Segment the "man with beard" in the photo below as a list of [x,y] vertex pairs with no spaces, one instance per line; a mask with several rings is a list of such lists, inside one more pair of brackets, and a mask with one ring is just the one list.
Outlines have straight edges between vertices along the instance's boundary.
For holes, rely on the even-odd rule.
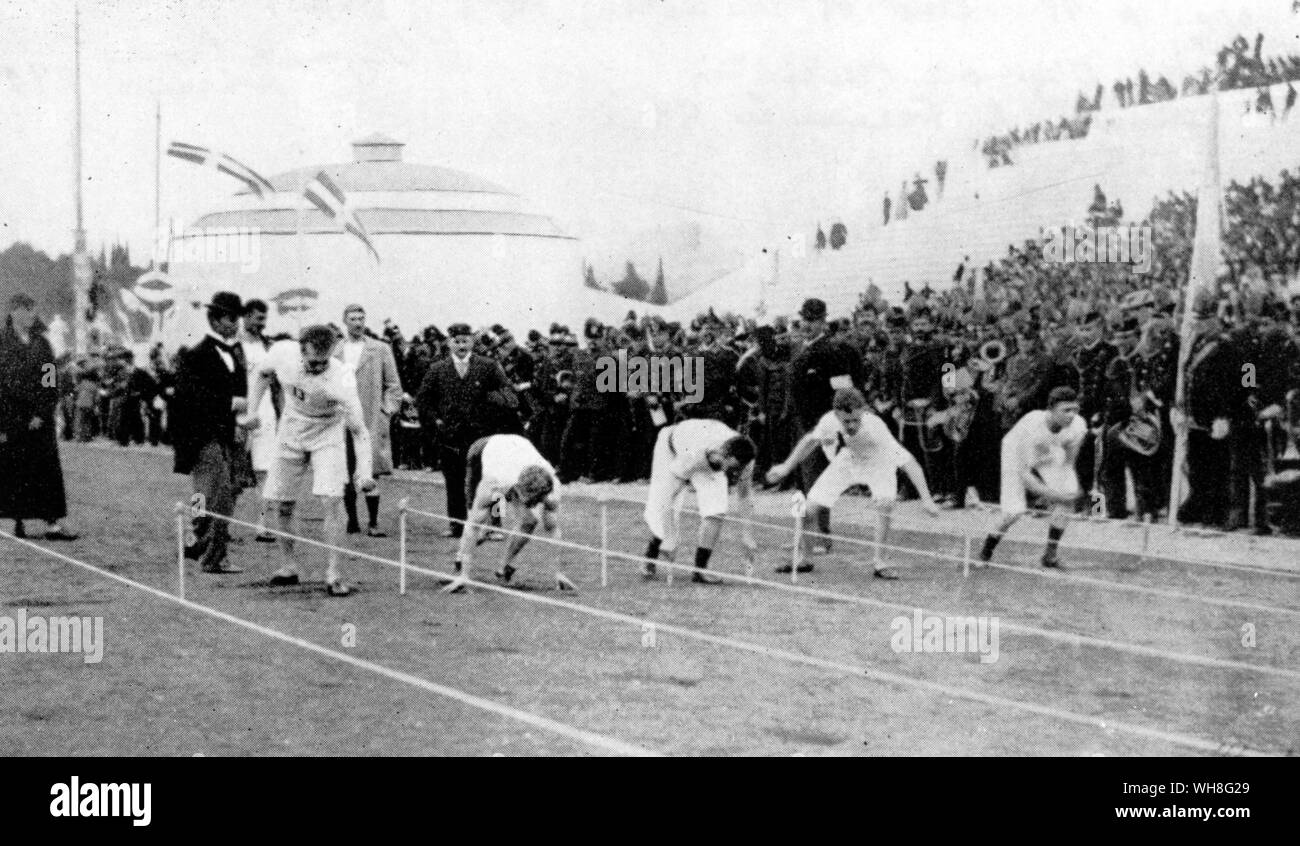
[[1099,486],[1105,498],[1107,517],[1114,519],[1125,519],[1129,516],[1126,492],[1126,472],[1132,476],[1138,518],[1155,520],[1157,509],[1157,457],[1143,454],[1144,443],[1132,440],[1129,428],[1132,421],[1154,425],[1154,438],[1160,434],[1155,396],[1142,381],[1143,367],[1137,353],[1139,326],[1137,317],[1128,317],[1112,331],[1112,337],[1117,353],[1108,366],[1105,383],[1103,450]]
[[683,416],[718,420],[732,427],[739,425],[737,386],[737,367],[739,356],[727,347],[728,331],[726,325],[710,315],[699,327],[699,342],[694,354],[703,358],[703,383],[702,398],[700,402],[680,405],[679,412]]
[[534,388],[535,364],[533,357],[517,344],[511,332],[500,324],[494,324],[490,329],[494,342],[494,353],[512,385],[519,400],[519,408],[516,417],[521,431],[513,433],[520,434],[530,433],[535,424],[534,419],[537,413],[537,405]]
[[1179,357],[1179,335],[1171,315],[1174,304],[1171,299],[1163,312],[1157,314],[1155,298],[1151,291],[1139,291],[1129,295],[1125,302],[1126,310],[1138,318],[1141,335],[1131,362],[1136,372],[1137,383],[1142,390],[1149,392],[1150,400],[1160,421],[1162,434],[1161,445],[1154,458],[1154,507],[1158,513],[1167,510],[1175,440],[1169,414],[1174,405]]
[[495,408],[518,406],[513,390],[500,365],[491,359],[473,354],[474,334],[468,324],[458,323],[447,328],[453,350],[451,355],[436,362],[430,368],[416,399],[423,427],[436,428],[438,435],[439,461],[446,484],[447,514],[452,522],[443,537],[461,537],[468,507],[465,497],[466,452],[475,441],[490,434]]
[[773,372],[777,370],[775,332],[771,326],[759,326],[751,332],[738,335],[737,339],[749,345],[736,364],[738,396],[744,407],[745,419],[739,431],[756,444],[755,477],[762,479],[774,461],[772,435],[774,421],[768,415]]
[[1274,321],[1272,304],[1260,291],[1243,291],[1243,321],[1230,334],[1242,367],[1241,386],[1229,437],[1231,469],[1229,524],[1231,529],[1245,528],[1253,494],[1254,533],[1262,536],[1271,533],[1268,517],[1268,497],[1263,488],[1271,448],[1263,421],[1282,417],[1289,380],[1295,358],[1295,350],[1284,330]]
[[[672,396],[669,392],[651,392],[638,390],[642,386],[629,384],[627,393],[622,398],[623,406],[617,409],[616,419],[624,439],[617,448],[620,453],[620,481],[634,481],[648,478],[651,470],[651,459],[655,440],[659,429],[670,422],[673,407]],[[621,335],[627,342],[626,348],[629,358],[672,354],[666,327],[658,317],[644,319],[641,325],[625,325]]]
[[1117,354],[1116,348],[1103,338],[1104,321],[1102,313],[1094,309],[1087,314],[1079,328],[1074,360],[1078,381],[1077,385],[1080,414],[1088,427],[1089,435],[1078,450],[1076,470],[1083,495],[1090,495],[1094,487],[1100,435],[1104,424],[1106,370]]
[[[922,306],[913,312],[909,342],[902,359],[902,384],[901,395],[903,418],[901,443],[921,465],[940,499],[948,494],[951,486],[945,476],[947,452],[941,432],[929,426],[927,420],[930,415],[943,409],[946,404],[943,387],[947,350],[945,344],[935,337],[932,312],[928,307]],[[905,498],[911,499],[919,495],[909,482],[905,487]]]
[[1184,407],[1170,414],[1175,427],[1185,425],[1187,429],[1187,464],[1188,496],[1178,509],[1178,522],[1195,523],[1226,529],[1229,509],[1228,484],[1231,466],[1228,437],[1241,386],[1241,369],[1230,339],[1225,333],[1217,313],[1217,304],[1212,296],[1202,296],[1194,304],[1194,337],[1186,365]]
[[0,516],[15,519],[15,536],[25,537],[24,520],[39,519],[48,524],[43,538],[54,541],[74,541],[78,537],[63,525],[67,509],[55,427],[55,409],[59,399],[53,349],[37,324],[34,299],[20,292],[10,299],[6,324],[0,334],[0,469]]
[[569,402],[569,412],[560,447],[560,479],[567,485],[584,477],[596,478],[598,458],[593,452],[606,420],[608,397],[597,388],[597,359],[607,352],[603,323],[591,317],[584,326],[584,336],[588,346],[575,352],[573,372],[574,387]]
[[556,467],[561,466],[562,438],[568,422],[574,385],[574,368],[576,364],[576,340],[569,335],[567,327],[552,323],[549,335],[547,356],[538,366],[535,372],[541,406],[539,412],[540,431],[534,433],[534,441],[546,459]]

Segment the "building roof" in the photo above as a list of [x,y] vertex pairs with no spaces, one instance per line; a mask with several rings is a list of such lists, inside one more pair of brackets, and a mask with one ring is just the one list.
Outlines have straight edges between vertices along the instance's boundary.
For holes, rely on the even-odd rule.
[[[507,211],[401,209],[378,208],[357,210],[356,216],[370,234],[500,235],[544,237],[572,239],[549,218],[541,215]],[[299,212],[288,209],[248,209],[210,213],[194,223],[196,230],[212,227],[246,227],[265,234],[292,234],[299,231]],[[301,231],[305,233],[337,232],[343,234],[342,227],[315,208],[301,213]]]
[[430,191],[500,194],[510,196],[519,196],[501,186],[475,175],[448,168],[397,161],[364,161],[307,166],[277,174],[269,179],[277,192],[300,193],[319,172],[325,171],[341,190],[347,193],[357,192]]

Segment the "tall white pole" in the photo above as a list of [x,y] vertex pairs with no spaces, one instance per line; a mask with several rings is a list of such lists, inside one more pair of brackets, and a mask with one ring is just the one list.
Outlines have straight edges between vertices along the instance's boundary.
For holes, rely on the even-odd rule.
[[[161,102],[159,97],[156,101],[155,146],[155,218],[154,241],[155,245],[159,242],[161,230],[160,203],[161,145]],[[153,268],[157,268],[159,261],[155,254]]]
[[74,308],[73,331],[73,353],[80,356],[88,351],[88,320],[91,271],[90,259],[86,249],[86,235],[83,224],[82,175],[82,119],[81,96],[79,4],[74,6],[74,163],[76,226],[74,233],[73,272]]
[[1174,415],[1175,441],[1167,521],[1170,526],[1178,526],[1177,514],[1188,487],[1186,469],[1190,421],[1186,416],[1186,373],[1195,336],[1194,326],[1197,295],[1203,291],[1215,292],[1217,273],[1221,260],[1221,193],[1219,177],[1218,142],[1220,111],[1216,86],[1209,95],[1209,113],[1206,140],[1204,169],[1197,197],[1197,224],[1187,282],[1185,286],[1174,406],[1178,413]]

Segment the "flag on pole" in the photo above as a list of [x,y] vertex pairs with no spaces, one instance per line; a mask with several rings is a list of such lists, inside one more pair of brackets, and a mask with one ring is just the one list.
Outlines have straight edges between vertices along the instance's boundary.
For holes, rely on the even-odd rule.
[[174,157],[189,161],[204,167],[209,167],[233,177],[241,182],[260,199],[267,193],[274,193],[274,188],[269,181],[250,168],[227,155],[209,150],[206,148],[182,142],[172,141],[168,147],[167,154]]
[[1204,167],[1197,195],[1196,227],[1188,281],[1184,293],[1179,355],[1174,406],[1182,420],[1181,425],[1175,425],[1175,447],[1170,491],[1168,523],[1177,526],[1177,510],[1186,498],[1189,489],[1186,471],[1188,422],[1182,414],[1186,406],[1186,371],[1194,338],[1195,305],[1198,296],[1205,292],[1217,295],[1215,289],[1221,258],[1222,197],[1220,188],[1218,138],[1219,128],[1219,106],[1217,94],[1212,92],[1209,98],[1209,118],[1207,122]]
[[378,263],[379,255],[363,225],[357,217],[354,209],[350,206],[344,193],[333,181],[325,171],[321,171],[309,182],[304,190],[303,195],[329,218],[339,223],[344,230],[352,234],[362,241]]

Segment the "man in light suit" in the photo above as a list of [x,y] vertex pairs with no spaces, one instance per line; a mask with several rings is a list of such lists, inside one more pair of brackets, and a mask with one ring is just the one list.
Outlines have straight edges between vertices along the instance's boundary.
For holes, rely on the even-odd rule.
[[[344,310],[345,337],[338,347],[338,354],[347,370],[354,373],[366,427],[370,434],[373,476],[390,475],[393,469],[390,439],[390,417],[401,410],[403,391],[394,356],[390,345],[367,335],[365,324],[366,315],[363,306],[352,304]],[[377,487],[365,495],[368,517],[367,536],[384,538],[387,534],[378,527],[379,492]],[[344,501],[348,516],[347,533],[360,533],[355,486],[349,482],[344,490]],[[349,474],[355,471],[356,460],[354,443],[350,433],[346,436]]]

